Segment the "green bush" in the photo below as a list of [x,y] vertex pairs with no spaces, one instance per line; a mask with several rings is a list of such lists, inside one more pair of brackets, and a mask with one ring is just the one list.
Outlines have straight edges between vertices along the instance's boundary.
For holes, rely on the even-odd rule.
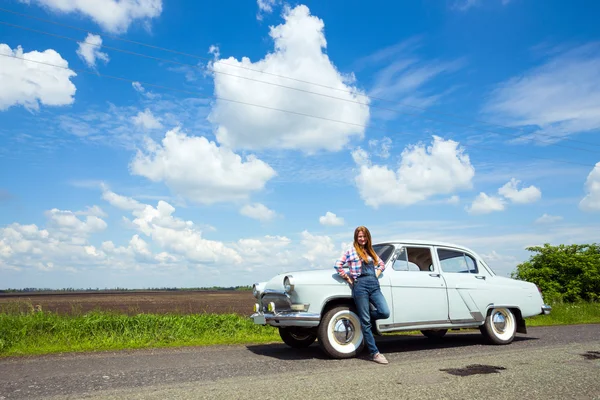
[[514,278],[536,283],[541,289],[544,295],[545,301],[552,303],[559,302],[596,301],[600,300],[600,245],[596,244],[568,245],[553,246],[546,244],[542,246],[528,247],[527,250],[536,253],[527,261],[517,266],[516,271],[510,275]]

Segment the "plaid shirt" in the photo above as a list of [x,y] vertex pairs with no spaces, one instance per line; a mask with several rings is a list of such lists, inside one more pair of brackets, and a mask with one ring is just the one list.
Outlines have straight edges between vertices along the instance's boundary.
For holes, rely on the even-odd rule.
[[[354,279],[361,275],[362,265],[361,259],[356,252],[354,245],[344,252],[336,262],[334,267],[337,271],[339,275],[345,278],[347,275],[343,268],[346,263],[349,267],[350,276]],[[383,272],[385,267],[385,266],[382,260],[378,256],[378,266],[375,268]],[[369,261],[371,258],[369,256]]]

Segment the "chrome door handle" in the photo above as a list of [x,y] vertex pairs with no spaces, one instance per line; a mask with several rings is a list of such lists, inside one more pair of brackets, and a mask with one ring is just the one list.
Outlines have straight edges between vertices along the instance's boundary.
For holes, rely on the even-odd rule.
[[487,278],[484,276],[475,276],[476,279],[484,280]]
[[440,277],[440,274],[430,273],[429,276],[434,277]]

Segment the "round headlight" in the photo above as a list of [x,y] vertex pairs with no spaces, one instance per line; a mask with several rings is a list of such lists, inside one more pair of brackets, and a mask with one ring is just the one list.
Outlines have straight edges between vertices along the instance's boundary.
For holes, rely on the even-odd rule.
[[286,275],[283,281],[283,284],[285,292],[290,293],[294,290],[294,281],[292,276],[290,275],[287,276]]

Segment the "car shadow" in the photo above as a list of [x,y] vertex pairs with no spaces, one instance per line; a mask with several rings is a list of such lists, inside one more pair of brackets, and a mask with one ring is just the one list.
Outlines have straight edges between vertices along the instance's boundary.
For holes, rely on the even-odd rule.
[[[483,336],[478,332],[476,333],[448,333],[445,337],[440,340],[435,340],[429,339],[421,335],[392,335],[376,336],[377,346],[383,354],[415,352],[430,350],[466,347],[480,345],[488,345]],[[246,348],[254,354],[273,358],[281,360],[302,360],[319,359],[326,360],[331,359],[322,351],[317,342],[307,348],[303,349],[295,349],[283,344],[253,345],[246,346]],[[515,336],[514,342],[521,342],[533,340],[537,340],[537,338],[529,336]],[[357,357],[360,359],[369,357],[365,351]]]

